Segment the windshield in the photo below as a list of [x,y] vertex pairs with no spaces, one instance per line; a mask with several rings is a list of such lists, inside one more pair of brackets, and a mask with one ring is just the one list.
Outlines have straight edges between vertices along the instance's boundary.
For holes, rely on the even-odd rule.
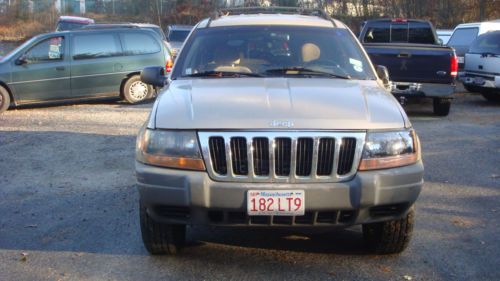
[[183,42],[186,39],[190,32],[190,30],[172,30],[169,35],[169,41]]
[[14,49],[7,53],[4,57],[0,58],[0,62],[8,61],[9,60],[18,53],[18,51],[23,49],[27,46],[31,44],[39,38],[37,37],[33,37]]
[[241,76],[288,76],[293,75],[303,77],[320,76],[353,79],[376,79],[366,57],[350,32],[345,29],[313,27],[281,26],[260,26],[240,27],[223,27],[197,30],[189,40],[177,62],[172,78],[191,76],[202,77],[202,73],[212,74],[222,73],[226,74],[237,73]]

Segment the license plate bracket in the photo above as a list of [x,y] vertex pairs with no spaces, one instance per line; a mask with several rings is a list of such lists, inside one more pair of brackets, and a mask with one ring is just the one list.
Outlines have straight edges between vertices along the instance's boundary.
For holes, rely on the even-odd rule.
[[247,214],[251,216],[301,216],[305,214],[305,192],[302,190],[249,190],[247,193]]

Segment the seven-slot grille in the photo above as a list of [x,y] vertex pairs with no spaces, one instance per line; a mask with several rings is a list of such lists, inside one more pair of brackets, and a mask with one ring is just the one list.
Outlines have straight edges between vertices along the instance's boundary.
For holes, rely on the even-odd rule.
[[348,179],[356,173],[364,143],[365,132],[199,132],[200,142],[208,172],[213,179],[218,181],[257,182],[335,182]]

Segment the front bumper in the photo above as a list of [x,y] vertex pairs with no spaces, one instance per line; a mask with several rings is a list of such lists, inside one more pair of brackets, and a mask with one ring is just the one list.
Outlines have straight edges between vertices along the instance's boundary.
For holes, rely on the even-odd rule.
[[455,84],[444,84],[424,83],[402,82],[392,82],[392,86],[391,93],[396,96],[415,97],[438,97],[442,98],[449,97],[454,94],[455,90]]
[[[137,183],[141,202],[147,209],[148,214],[155,220],[167,223],[205,225],[252,226],[342,226],[395,219],[403,217],[418,197],[423,185],[423,165],[421,161],[415,164],[392,169],[358,172],[350,181],[335,183],[307,183],[302,184],[272,183],[238,183],[213,181],[206,172],[178,170],[155,167],[136,162]],[[305,190],[305,201],[306,215],[294,217],[250,217],[246,215],[246,192],[251,189],[266,190],[289,189]]]

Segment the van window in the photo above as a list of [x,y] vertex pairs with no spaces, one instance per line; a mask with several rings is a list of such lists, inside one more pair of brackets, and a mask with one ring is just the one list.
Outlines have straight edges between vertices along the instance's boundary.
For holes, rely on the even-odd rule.
[[63,60],[64,56],[64,37],[57,36],[59,37],[54,37],[46,39],[39,43],[34,46],[25,53],[28,63],[37,63],[53,61],[58,61]]
[[478,37],[473,43],[471,47],[470,48],[469,53],[484,54],[489,54],[500,55],[500,32],[496,32],[494,33],[486,34]]
[[87,59],[105,57],[109,57],[114,56],[121,55],[121,49],[118,41],[116,37],[112,34],[75,34],[73,41],[73,57],[75,60],[82,59]]
[[478,28],[461,28],[456,30],[455,30],[453,34],[448,43],[449,46],[469,46],[476,38],[478,34]]
[[54,37],[46,39],[40,42],[33,47],[25,53],[26,59],[30,64],[37,63],[53,61],[58,61],[63,60],[64,52],[64,37]]
[[121,36],[122,43],[124,55],[136,55],[158,53],[161,49],[161,47],[155,39],[151,36],[143,33],[134,32],[132,33],[122,33]]

